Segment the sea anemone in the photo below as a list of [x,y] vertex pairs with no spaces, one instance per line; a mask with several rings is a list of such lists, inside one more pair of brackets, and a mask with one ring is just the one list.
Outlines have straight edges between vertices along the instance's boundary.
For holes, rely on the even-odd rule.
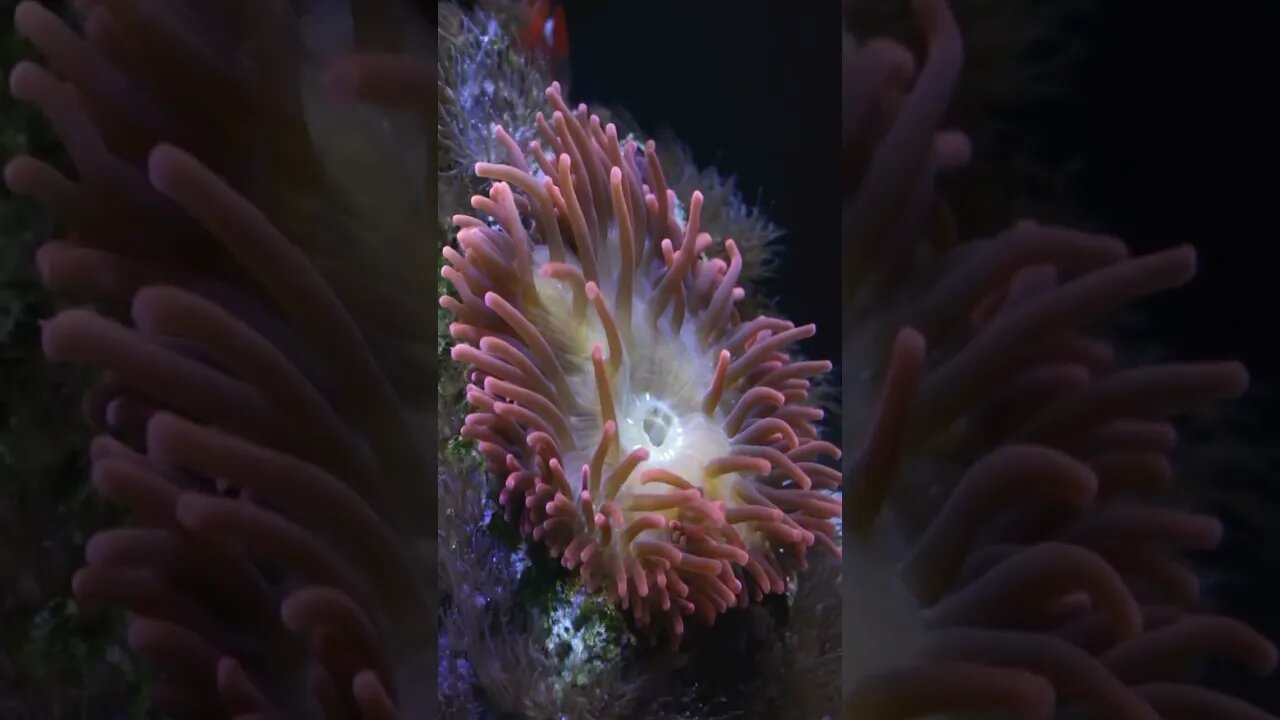
[[[9,77],[15,95],[42,110],[70,152],[75,180],[34,157],[16,158],[5,171],[9,186],[50,206],[71,229],[70,237],[43,245],[37,259],[44,282],[59,293],[94,305],[62,311],[43,326],[44,349],[48,358],[102,370],[103,381],[88,401],[97,436],[89,449],[93,488],[130,511],[127,523],[94,534],[72,590],[85,606],[117,605],[133,613],[128,641],[159,670],[153,700],[166,711],[194,717],[236,717],[257,712],[332,718],[426,717],[435,703],[435,497],[430,465],[432,412],[430,314],[412,291],[428,281],[434,211],[429,205],[425,115],[434,104],[433,67],[403,44],[386,42],[409,25],[375,13],[340,17],[296,16],[289,3],[84,2],[84,36],[34,2],[18,6],[15,25],[44,52],[50,69],[21,63]],[[353,168],[376,165],[383,191],[352,196]],[[324,88],[402,109],[356,107],[323,94]],[[354,38],[337,52],[320,26],[350,30]]]
[[1183,564],[1181,553],[1213,547],[1223,532],[1217,519],[1171,505],[1166,488],[1174,472],[1167,457],[1177,439],[1169,417],[1243,394],[1249,378],[1239,363],[1215,362],[1118,368],[1110,344],[1088,334],[1089,324],[1125,303],[1187,282],[1195,272],[1195,253],[1187,246],[1132,259],[1118,240],[1024,221],[992,238],[960,243],[936,193],[936,175],[965,165],[971,148],[963,133],[939,129],[962,64],[961,36],[945,0],[915,0],[915,11],[928,39],[928,56],[918,73],[911,53],[891,40],[845,38],[844,150],[850,171],[845,211],[844,443],[861,449],[845,470],[849,508],[844,551],[845,714],[858,720],[1001,712],[1017,717],[1198,718],[1268,718],[1257,708],[1199,685],[1186,666],[1205,657],[1232,659],[1265,675],[1276,667],[1276,647],[1244,623],[1211,614],[1199,600],[1197,576]]
[[815,542],[837,553],[840,472],[819,462],[840,452],[818,434],[822,411],[808,402],[810,379],[831,370],[828,361],[797,361],[784,351],[816,330],[771,317],[739,318],[741,256],[732,240],[724,241],[727,259],[705,257],[712,238],[699,230],[703,196],[695,191],[684,208],[665,182],[652,141],[642,149],[582,107],[571,111],[554,83],[546,93],[555,112],[537,118],[538,137],[525,152],[501,126],[494,131],[509,164],[477,163],[475,173],[494,182],[471,205],[492,221],[456,215],[458,250],[447,248],[444,275],[457,292],[440,300],[453,315],[454,358],[468,366],[467,400],[476,411],[467,417],[461,434],[476,441],[490,472],[506,477],[500,498],[510,518],[594,588],[603,587],[655,641],[661,636],[678,645],[687,614],[711,624],[719,613],[767,593],[782,593]]

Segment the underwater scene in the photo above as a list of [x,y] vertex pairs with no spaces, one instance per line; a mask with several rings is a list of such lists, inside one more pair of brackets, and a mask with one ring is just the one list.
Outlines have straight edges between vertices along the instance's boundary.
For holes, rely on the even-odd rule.
[[1272,4],[1243,0],[1213,10],[1078,0],[850,0],[807,3],[725,0],[22,0],[3,7],[0,233],[0,720],[998,720],[1257,720],[1280,717],[1277,410],[1265,247],[1277,116],[1265,90]]

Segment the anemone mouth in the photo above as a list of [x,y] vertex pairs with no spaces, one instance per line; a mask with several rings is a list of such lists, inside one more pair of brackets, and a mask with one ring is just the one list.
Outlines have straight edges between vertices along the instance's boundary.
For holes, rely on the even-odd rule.
[[670,434],[677,445],[679,441],[678,437],[680,430],[674,415],[666,408],[659,404],[652,404],[645,411],[641,425],[644,432],[650,442],[653,449],[661,449]]
[[570,109],[555,84],[546,92],[554,112],[537,118],[539,140],[524,151],[502,127],[494,135],[507,154],[507,164],[479,163],[476,174],[494,182],[471,203],[487,219],[456,215],[457,249],[447,248],[444,275],[458,293],[440,301],[453,314],[454,358],[466,366],[472,412],[465,420],[462,434],[476,440],[490,472],[506,478],[500,499],[526,534],[545,543],[562,562],[622,604],[655,640],[663,635],[678,644],[688,615],[711,623],[717,614],[767,593],[783,592],[815,542],[836,553],[839,472],[824,463],[840,451],[818,436],[822,412],[808,401],[809,379],[829,371],[831,363],[795,361],[786,349],[816,330],[771,317],[742,318],[737,308],[744,259],[733,240],[724,240],[725,257],[711,257],[712,238],[701,230],[702,195],[695,191],[684,206],[667,187],[652,141],[642,148],[581,107]]
[[659,461],[670,458],[683,444],[683,432],[680,420],[672,409],[664,402],[646,393],[637,400],[634,410],[623,422],[622,431],[625,437],[643,437],[647,442],[647,447],[651,460]]

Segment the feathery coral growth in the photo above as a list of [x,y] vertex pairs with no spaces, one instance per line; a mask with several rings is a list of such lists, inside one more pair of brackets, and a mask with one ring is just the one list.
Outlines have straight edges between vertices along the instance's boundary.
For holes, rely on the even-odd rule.
[[963,134],[939,129],[962,64],[961,36],[945,0],[918,0],[913,4],[928,39],[928,58],[918,72],[910,52],[889,40],[846,41],[844,143],[852,179],[844,215],[846,444],[863,448],[846,471],[850,515],[845,533],[845,717],[868,720],[976,713],[1004,713],[1018,717],[1199,718],[1267,718],[1267,714],[1196,684],[1185,666],[1205,656],[1229,658],[1265,674],[1276,666],[1276,647],[1243,623],[1207,613],[1198,601],[1197,577],[1181,563],[1180,552],[1212,547],[1223,532],[1217,519],[1168,506],[1160,493],[1172,476],[1168,456],[1177,439],[1168,417],[1243,393],[1248,375],[1237,363],[1194,363],[1118,369],[1109,346],[1081,329],[1122,304],[1189,281],[1196,259],[1188,247],[1132,259],[1115,239],[1023,222],[992,238],[958,244],[936,203],[935,176],[965,164],[970,148]]
[[[64,218],[72,234],[42,247],[37,261],[50,289],[95,302],[102,310],[69,309],[45,323],[43,341],[47,357],[104,370],[104,381],[88,402],[98,435],[90,448],[93,484],[101,494],[131,510],[131,523],[94,535],[73,591],[87,605],[118,604],[133,612],[129,642],[160,670],[155,701],[169,711],[197,717],[236,717],[256,713],[335,718],[425,717],[434,705],[434,492],[429,467],[430,394],[416,390],[432,375],[429,311],[417,304],[431,246],[424,115],[434,103],[431,65],[415,57],[395,38],[403,28],[390,3],[360,3],[355,17],[321,18],[353,32],[342,52],[357,49],[327,79],[331,89],[387,103],[412,99],[412,113],[330,103],[321,93],[322,67],[337,52],[283,1],[155,3],[105,0],[84,3],[84,36],[35,3],[19,5],[15,24],[45,55],[52,72],[30,62],[17,66],[10,77],[15,96],[39,107],[69,150],[78,177],[73,181],[36,158],[16,158],[5,171],[10,188],[34,196]],[[389,186],[374,195],[353,196],[348,171],[372,160]]]
[[544,542],[562,562],[630,610],[638,626],[678,644],[687,614],[711,624],[720,612],[766,593],[782,592],[815,541],[838,553],[834,518],[840,515],[839,473],[818,460],[840,454],[817,433],[821,411],[806,404],[810,378],[830,370],[829,362],[794,362],[783,350],[815,330],[766,316],[743,321],[733,306],[743,295],[736,283],[743,264],[734,242],[725,241],[728,261],[703,257],[712,239],[700,231],[701,193],[692,194],[684,221],[675,194],[667,188],[652,142],[641,150],[583,107],[571,111],[554,83],[546,94],[556,112],[536,120],[541,140],[528,146],[534,164],[502,127],[494,134],[507,149],[508,165],[477,163],[476,173],[495,182],[471,204],[494,222],[457,215],[459,251],[447,248],[445,275],[459,295],[440,300],[454,315],[455,359],[469,366],[468,402],[477,410],[466,418],[463,435],[477,440],[491,472],[507,477],[500,499],[526,535]]
[[724,239],[732,238],[743,261],[738,283],[746,295],[738,307],[742,315],[767,314],[772,310],[775,298],[765,295],[765,280],[774,276],[780,266],[782,245],[776,242],[785,235],[783,229],[773,224],[759,209],[744,202],[733,177],[723,177],[714,169],[699,169],[689,149],[681,145],[673,135],[659,135],[657,142],[665,149],[661,156],[663,172],[668,185],[683,197],[698,191],[703,195],[701,222],[705,229],[715,229],[710,253],[724,256]]

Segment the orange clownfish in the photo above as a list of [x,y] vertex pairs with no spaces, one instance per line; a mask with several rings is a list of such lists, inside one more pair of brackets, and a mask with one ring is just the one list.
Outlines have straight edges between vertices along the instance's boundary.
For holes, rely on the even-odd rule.
[[521,43],[527,51],[547,54],[554,64],[568,59],[569,43],[563,5],[553,0],[533,0],[529,3],[528,12],[529,19],[521,33]]

